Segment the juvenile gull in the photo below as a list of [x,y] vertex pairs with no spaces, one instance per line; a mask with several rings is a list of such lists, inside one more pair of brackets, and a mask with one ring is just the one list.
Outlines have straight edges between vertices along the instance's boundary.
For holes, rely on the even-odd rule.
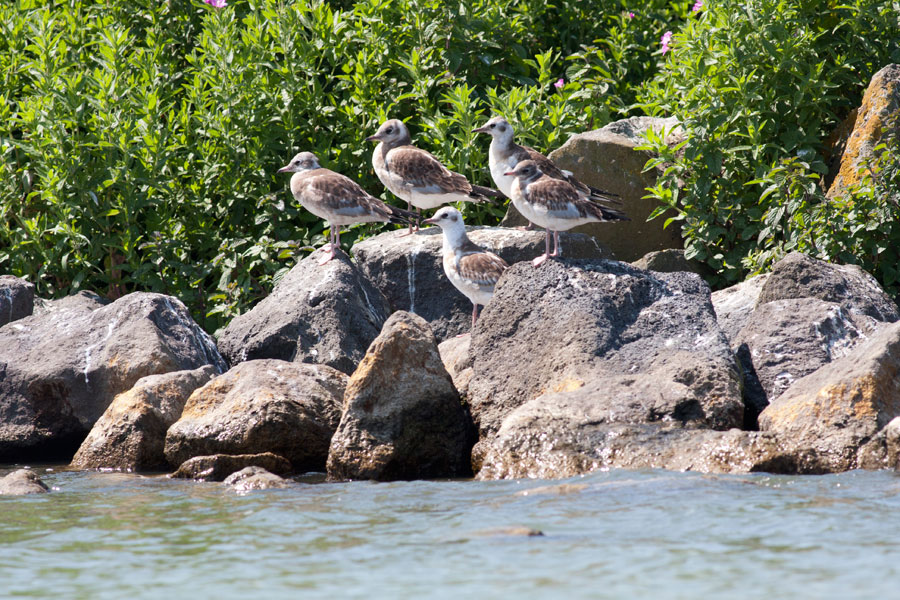
[[[545,253],[533,260],[533,264],[536,268],[550,257],[560,256],[559,232],[587,223],[629,220],[622,212],[600,204],[582,196],[574,186],[566,181],[552,178],[542,173],[535,161],[526,160],[519,163],[515,169],[504,174],[514,178],[511,190],[511,200],[518,211],[530,221],[546,229]],[[550,239],[552,231],[554,239],[554,251],[550,253]]]
[[440,226],[443,232],[443,268],[450,282],[473,303],[472,326],[474,327],[478,314],[478,305],[486,305],[492,297],[495,285],[502,274],[509,266],[504,260],[495,254],[485,250],[475,244],[468,238],[462,216],[458,210],[452,207],[444,207],[437,211],[433,217],[423,221]]
[[489,167],[493,180],[497,186],[507,197],[512,198],[512,188],[514,177],[508,174],[523,160],[532,160],[543,174],[551,178],[567,181],[584,197],[597,202],[613,202],[620,204],[618,200],[611,199],[617,195],[585,184],[577,179],[571,172],[559,169],[548,157],[529,147],[519,145],[514,142],[514,129],[503,117],[493,117],[483,126],[473,130],[474,132],[485,133],[492,137],[489,149]]
[[463,201],[482,202],[502,195],[497,190],[471,184],[463,175],[450,171],[436,158],[428,152],[412,145],[409,132],[405,124],[395,118],[383,123],[374,135],[367,137],[366,141],[379,141],[373,153],[372,163],[378,177],[388,190],[408,203],[408,209],[415,205],[417,214],[423,209],[432,209],[448,203]]
[[294,197],[305,209],[328,222],[330,230],[328,247],[330,252],[318,263],[323,265],[334,257],[335,250],[340,248],[340,226],[349,224],[371,222],[408,223],[412,213],[388,205],[367,193],[355,182],[343,175],[321,167],[316,156],[310,152],[302,152],[295,155],[287,165],[278,170],[278,173],[293,172],[290,182],[291,191]]

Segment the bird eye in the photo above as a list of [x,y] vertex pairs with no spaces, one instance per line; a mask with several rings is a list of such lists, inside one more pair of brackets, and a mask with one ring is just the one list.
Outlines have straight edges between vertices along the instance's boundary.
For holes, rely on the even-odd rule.
[[386,133],[388,133],[389,134],[393,132],[393,128],[391,127],[390,127],[386,129]]
[[298,160],[293,162],[295,163],[293,164],[297,165],[300,165],[300,161]]
[[491,124],[490,126],[492,129],[496,127],[496,124]]

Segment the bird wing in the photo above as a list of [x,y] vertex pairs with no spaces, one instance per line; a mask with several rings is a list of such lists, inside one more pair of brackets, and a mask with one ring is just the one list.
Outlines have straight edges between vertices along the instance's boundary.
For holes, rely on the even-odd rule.
[[460,276],[482,287],[493,287],[503,273],[509,266],[504,260],[495,254],[485,250],[471,242],[463,247],[457,255],[457,270]]
[[382,201],[370,195],[355,182],[343,175],[326,169],[318,169],[305,179],[302,197],[305,201],[315,204],[338,216],[351,217],[366,215],[382,217],[386,220],[391,216],[391,212]]
[[471,191],[471,186],[463,175],[453,172],[444,167],[437,158],[426,151],[409,145],[392,149],[388,152],[387,161],[388,170],[403,179],[407,186],[419,193],[426,194],[442,194],[456,192],[467,194]]
[[606,221],[629,220],[623,212],[608,207],[580,195],[576,188],[566,181],[548,177],[544,175],[534,182],[528,184],[525,190],[525,200],[545,212],[552,218],[569,219],[595,218],[600,221]]

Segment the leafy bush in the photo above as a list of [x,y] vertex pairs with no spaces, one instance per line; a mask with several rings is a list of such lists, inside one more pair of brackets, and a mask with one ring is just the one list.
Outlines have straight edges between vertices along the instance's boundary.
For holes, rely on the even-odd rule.
[[814,238],[831,213],[818,184],[826,170],[822,157],[824,140],[851,108],[857,106],[872,74],[886,64],[900,60],[900,28],[895,3],[888,0],[856,0],[840,4],[830,0],[723,0],[709,4],[676,34],[665,66],[641,95],[649,113],[675,114],[684,124],[689,137],[679,148],[666,148],[658,136],[646,145],[661,154],[653,164],[665,167],[664,175],[650,192],[666,208],[674,209],[686,240],[687,256],[705,261],[720,274],[719,284],[742,279],[746,273],[763,270],[784,252],[796,249],[815,253]]
[[[643,4],[632,19],[623,0],[579,1],[498,0],[455,3],[432,0],[382,0],[286,2],[282,0],[233,0],[223,9],[188,1],[122,0],[103,2],[17,0],[0,5],[0,218],[0,271],[27,277],[42,295],[59,296],[86,287],[114,297],[138,289],[171,293],[183,299],[207,329],[219,328],[262,296],[293,263],[298,252],[324,242],[323,224],[294,204],[277,169],[297,150],[314,150],[324,165],[346,174],[377,194],[381,189],[369,165],[371,150],[362,140],[387,116],[409,119],[419,143],[482,185],[490,183],[486,163],[487,139],[474,140],[471,129],[497,111],[517,124],[523,142],[550,149],[571,133],[631,113],[640,81],[654,73],[660,32],[686,16],[689,4],[655,0]],[[469,222],[496,222],[503,212],[500,207],[466,207]],[[370,235],[375,227],[356,227],[355,235]]]

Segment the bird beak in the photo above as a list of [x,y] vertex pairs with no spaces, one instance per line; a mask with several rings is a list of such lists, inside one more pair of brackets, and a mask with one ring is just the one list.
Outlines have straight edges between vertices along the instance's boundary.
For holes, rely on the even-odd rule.
[[436,220],[433,218],[427,218],[429,219],[424,219],[423,222],[431,224],[436,224]]
[[516,176],[515,171],[504,172],[504,176]]
[[472,130],[473,133],[487,133],[488,128],[487,124],[483,126]]
[[279,169],[278,169],[277,173],[282,173],[289,172],[290,170],[291,165],[287,165],[283,167]]
[[381,137],[377,134],[375,134],[365,138],[365,141],[371,142],[374,141],[379,141]]

